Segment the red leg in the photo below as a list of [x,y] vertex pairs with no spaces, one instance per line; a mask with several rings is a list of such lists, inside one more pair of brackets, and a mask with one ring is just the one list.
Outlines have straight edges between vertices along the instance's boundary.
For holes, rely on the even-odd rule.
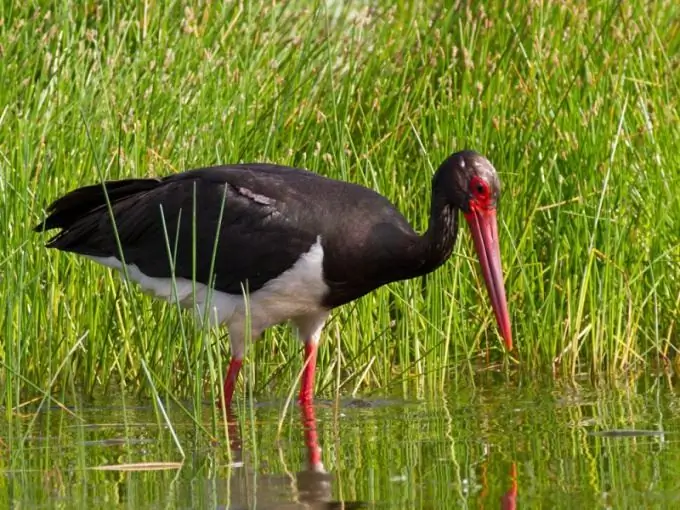
[[308,468],[313,471],[323,471],[323,465],[321,461],[321,450],[318,444],[317,428],[313,405],[309,403],[302,403],[301,406],[303,421],[303,426],[305,437],[305,442],[308,454]]
[[236,383],[242,363],[242,359],[231,358],[227,374],[224,381],[224,403],[226,408],[230,407]]
[[314,380],[317,350],[317,342],[305,342],[305,366],[303,370],[299,400],[300,404],[310,404],[312,401],[314,393]]
[[516,510],[517,506],[517,496],[518,490],[517,473],[517,469],[516,464],[514,461],[511,466],[511,477],[512,483],[511,487],[501,498],[501,508],[504,510]]

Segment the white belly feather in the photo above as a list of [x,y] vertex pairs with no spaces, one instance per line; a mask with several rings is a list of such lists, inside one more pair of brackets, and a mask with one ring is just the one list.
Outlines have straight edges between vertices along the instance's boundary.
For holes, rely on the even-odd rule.
[[[212,325],[225,324],[229,329],[233,355],[242,357],[248,316],[250,320],[251,337],[255,338],[270,326],[293,319],[300,330],[300,336],[305,340],[313,336],[318,342],[318,334],[329,312],[320,305],[328,288],[323,279],[323,250],[319,236],[316,243],[287,270],[271,280],[258,290],[250,293],[247,300],[241,295],[231,294],[211,289],[207,285],[184,278],[152,277],[145,274],[134,264],[125,265],[130,280],[138,284],[142,290],[156,297],[179,303],[183,308],[194,308],[199,317],[208,319]],[[88,257],[101,264],[123,271],[121,261],[115,257]]]

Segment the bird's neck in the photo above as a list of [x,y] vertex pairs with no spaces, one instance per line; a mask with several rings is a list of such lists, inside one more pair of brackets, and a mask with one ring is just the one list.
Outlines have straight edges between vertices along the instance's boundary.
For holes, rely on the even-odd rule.
[[[417,235],[411,229],[408,233],[402,229],[387,231],[391,234],[379,239],[377,256],[357,261],[357,268],[348,273],[345,267],[339,275],[333,275],[333,262],[329,262],[325,274],[333,288],[332,297],[324,304],[330,308],[346,303],[363,295],[380,286],[390,282],[409,279],[430,273],[445,262],[452,253],[458,230],[457,220],[458,210],[435,193],[432,200],[431,213],[428,230],[422,235]],[[345,280],[353,283],[344,285]]]
[[458,228],[458,209],[447,202],[443,196],[433,193],[432,199],[430,219],[428,229],[420,238],[423,262],[420,271],[423,274],[429,273],[441,265],[451,256],[457,236]]

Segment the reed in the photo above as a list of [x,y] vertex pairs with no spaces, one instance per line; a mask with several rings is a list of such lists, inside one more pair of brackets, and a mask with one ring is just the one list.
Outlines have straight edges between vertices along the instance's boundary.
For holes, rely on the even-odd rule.
[[[453,150],[472,147],[492,159],[504,182],[500,214],[501,248],[517,349],[504,356],[464,227],[450,263],[425,279],[392,284],[336,312],[326,329],[316,380],[320,397],[390,391],[424,398],[481,366],[538,372],[617,374],[674,356],[680,307],[679,91],[680,42],[674,2],[544,2],[534,6],[496,2],[440,9],[425,2],[397,2],[390,7],[295,1],[134,5],[121,2],[7,4],[0,7],[0,266],[0,403],[8,415],[33,398],[53,403],[118,387],[166,400],[216,398],[228,344],[220,331],[203,331],[175,307],[155,302],[122,283],[117,274],[75,256],[48,251],[31,228],[44,217],[46,204],[71,189],[107,178],[158,176],[195,167],[239,161],[275,161],[370,186],[391,199],[420,230],[427,222],[430,176],[441,160]],[[301,347],[286,326],[268,332],[248,353],[244,393],[284,398],[302,364]]]

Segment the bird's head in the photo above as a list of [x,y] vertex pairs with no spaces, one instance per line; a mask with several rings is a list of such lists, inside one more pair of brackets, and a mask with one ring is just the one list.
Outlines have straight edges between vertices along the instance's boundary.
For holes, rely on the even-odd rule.
[[475,247],[500,332],[508,349],[512,350],[512,333],[505,293],[500,255],[496,214],[497,203],[500,193],[500,182],[493,166],[486,158],[473,151],[462,151],[452,155],[444,161],[435,175],[435,186],[449,204],[462,211],[471,231]]

